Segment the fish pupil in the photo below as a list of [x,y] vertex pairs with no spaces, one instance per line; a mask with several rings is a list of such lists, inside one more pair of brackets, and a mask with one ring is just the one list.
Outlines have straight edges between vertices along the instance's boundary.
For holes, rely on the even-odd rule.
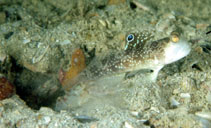
[[134,35],[133,34],[129,34],[127,38],[127,42],[130,42],[134,40]]

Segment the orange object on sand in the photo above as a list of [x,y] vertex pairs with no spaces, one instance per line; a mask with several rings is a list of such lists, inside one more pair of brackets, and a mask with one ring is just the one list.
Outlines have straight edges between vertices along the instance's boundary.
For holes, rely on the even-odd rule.
[[71,89],[73,85],[77,82],[76,79],[76,78],[79,74],[81,72],[85,69],[86,66],[85,61],[85,57],[82,50],[81,49],[77,49],[73,52],[71,62],[71,66],[69,70],[66,72],[65,72],[61,70],[59,73],[59,79],[64,89],[67,90]]

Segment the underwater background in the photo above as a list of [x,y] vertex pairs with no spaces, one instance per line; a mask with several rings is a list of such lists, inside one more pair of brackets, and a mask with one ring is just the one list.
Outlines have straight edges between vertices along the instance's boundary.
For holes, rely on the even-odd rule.
[[96,128],[177,128],[181,127],[188,128],[211,128],[211,7],[211,0],[115,0],[0,0],[0,123],[0,128]]

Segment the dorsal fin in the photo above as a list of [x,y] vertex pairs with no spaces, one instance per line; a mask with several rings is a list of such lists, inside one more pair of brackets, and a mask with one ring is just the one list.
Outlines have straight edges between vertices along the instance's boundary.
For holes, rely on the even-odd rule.
[[59,74],[59,78],[60,82],[65,90],[70,90],[74,84],[77,84],[75,83],[79,82],[77,78],[80,73],[84,70],[86,66],[85,61],[85,56],[82,50],[81,49],[77,49],[73,52],[71,60],[71,65],[70,69],[66,72],[65,72],[62,70],[60,70]]

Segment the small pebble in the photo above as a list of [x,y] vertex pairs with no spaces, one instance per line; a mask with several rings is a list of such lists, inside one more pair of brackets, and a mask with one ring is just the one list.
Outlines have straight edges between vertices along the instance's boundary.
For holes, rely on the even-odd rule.
[[5,60],[7,56],[5,52],[0,50],[0,60],[1,62],[5,61]]
[[97,123],[94,123],[90,125],[90,128],[97,128]]
[[170,100],[170,106],[173,108],[175,108],[179,106],[181,104],[173,97],[171,97]]
[[196,29],[198,29],[205,30],[209,25],[210,24],[206,24],[200,23],[202,24],[196,24]]
[[101,25],[105,27],[106,27],[106,22],[103,20],[100,19],[98,20]]
[[24,39],[23,42],[23,44],[26,44],[30,42],[32,40],[28,39]]
[[208,104],[210,104],[211,106],[211,92],[209,91],[206,97],[206,98],[208,102]]
[[133,128],[133,126],[127,122],[124,123],[125,127],[126,128]]
[[174,89],[173,92],[174,95],[178,94],[180,91],[179,89]]
[[141,116],[140,115],[140,113],[136,111],[131,111],[131,115],[137,117]]
[[83,115],[81,115],[73,117],[79,121],[79,122],[84,123],[88,123],[94,121],[98,121],[98,119],[91,117]]
[[189,93],[181,93],[180,96],[182,98],[190,98],[191,97]]
[[211,120],[211,112],[196,112],[195,115],[208,120]]
[[69,40],[63,40],[65,41],[61,42],[61,45],[64,45],[71,44],[71,41]]
[[45,124],[48,124],[51,120],[52,119],[48,116],[46,116],[45,118],[44,116]]

